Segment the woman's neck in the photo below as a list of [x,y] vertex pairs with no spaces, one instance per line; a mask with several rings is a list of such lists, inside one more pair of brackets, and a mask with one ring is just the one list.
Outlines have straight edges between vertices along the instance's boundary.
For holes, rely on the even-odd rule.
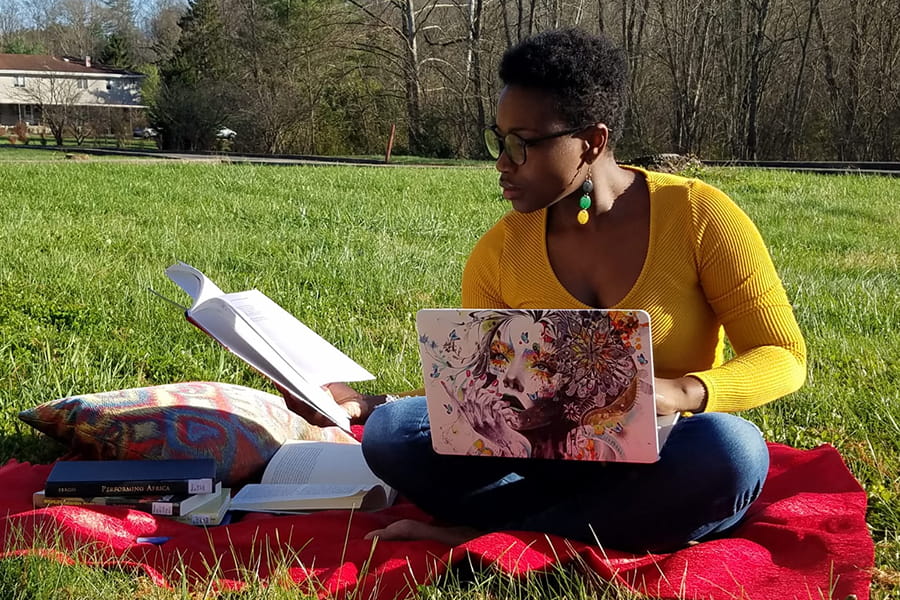
[[610,154],[591,166],[591,174],[593,182],[592,205],[590,210],[593,216],[600,216],[613,210],[617,201],[625,195],[634,182],[635,178],[634,172],[621,168]]
[[[596,224],[600,220],[613,214],[617,204],[627,197],[629,190],[634,185],[636,174],[632,171],[619,167],[612,155],[608,154],[589,166],[593,187],[591,194],[591,204],[588,210],[590,217],[587,224]],[[572,196],[565,199],[551,207],[549,218],[549,226],[556,227],[584,229],[577,221],[576,216],[580,209],[579,201],[582,194],[581,190]]]

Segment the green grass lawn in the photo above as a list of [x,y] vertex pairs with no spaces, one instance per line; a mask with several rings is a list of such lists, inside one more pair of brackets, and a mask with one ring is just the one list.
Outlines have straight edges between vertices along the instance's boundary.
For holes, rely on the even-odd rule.
[[[418,308],[458,305],[461,269],[474,242],[508,207],[499,198],[496,173],[487,169],[390,169],[339,167],[288,168],[170,163],[122,164],[101,161],[36,163],[3,161],[6,148],[0,148],[0,429],[0,458],[48,462],[63,450],[18,421],[16,411],[47,400],[73,394],[187,380],[221,380],[265,389],[263,379],[185,322],[177,311],[148,292],[148,285],[170,297],[186,300],[162,270],[179,259],[200,268],[226,291],[259,288],[375,374],[379,380],[360,386],[365,391],[399,391],[420,386],[413,315]],[[799,393],[748,413],[769,439],[808,449],[826,441],[837,447],[870,495],[869,521],[877,547],[878,574],[872,598],[887,599],[900,590],[890,579],[900,573],[900,334],[900,251],[896,205],[900,180],[874,177],[805,175],[736,169],[707,171],[705,178],[732,195],[759,225],[783,278],[809,346],[809,381]],[[120,588],[144,584],[97,570],[0,560],[0,590],[10,581],[57,578],[102,591],[89,597],[122,598]],[[141,588],[147,597],[165,593]]]

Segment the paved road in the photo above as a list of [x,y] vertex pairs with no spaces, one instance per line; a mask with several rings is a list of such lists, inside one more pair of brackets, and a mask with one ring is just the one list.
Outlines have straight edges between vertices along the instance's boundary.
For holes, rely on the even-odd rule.
[[[295,155],[260,155],[256,154],[167,152],[151,150],[142,150],[94,148],[67,148],[64,150],[72,154],[114,156],[144,161],[185,161],[215,163],[231,163],[288,166],[306,165],[323,166],[345,165],[387,167],[426,167],[430,168],[455,167],[460,165],[385,163],[381,160],[337,157],[322,157]],[[59,152],[59,147],[36,147],[35,149]],[[467,165],[476,168],[493,167],[493,163],[487,162],[483,165]]]
[[[70,150],[74,154],[118,156],[124,158],[130,157],[144,161],[186,161],[220,163],[234,163],[284,166],[311,165],[327,166],[344,165],[390,167],[458,168],[463,165],[386,163],[380,160],[336,157],[323,157],[296,155],[268,155],[224,153],[176,153],[148,150],[103,149],[95,148],[79,148]],[[712,161],[702,161],[704,165],[727,167],[748,167],[785,170],[825,174],[866,174],[886,176],[900,176],[900,162],[841,162],[827,161],[815,162],[793,161]],[[464,165],[471,168],[493,168],[493,162],[486,162],[482,165]],[[51,151],[60,151],[54,147],[29,147]]]
[[886,176],[900,176],[900,162],[874,162],[862,161],[852,162],[818,161],[813,162],[801,161],[746,161],[734,160],[732,161],[702,161],[705,165],[731,167],[746,167],[787,170],[799,172],[807,172],[825,174],[866,174]]

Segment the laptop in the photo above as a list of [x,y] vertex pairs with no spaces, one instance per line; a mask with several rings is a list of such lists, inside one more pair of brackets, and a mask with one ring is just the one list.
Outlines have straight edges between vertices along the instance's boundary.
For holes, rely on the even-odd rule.
[[418,338],[434,450],[441,454],[648,463],[658,461],[659,453],[679,415],[656,416],[649,314],[641,310],[423,309],[416,314]]

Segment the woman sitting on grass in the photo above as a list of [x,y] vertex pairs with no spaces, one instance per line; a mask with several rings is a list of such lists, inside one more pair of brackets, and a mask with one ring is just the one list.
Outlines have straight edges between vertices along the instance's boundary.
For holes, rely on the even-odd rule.
[[[505,86],[500,94],[495,125],[486,130],[486,146],[496,159],[500,188],[513,209],[482,237],[471,254],[463,274],[462,305],[473,308],[607,308],[644,309],[651,315],[658,414],[692,413],[677,423],[655,464],[602,463],[436,455],[432,449],[425,398],[417,397],[384,403],[384,396],[363,396],[341,383],[328,388],[356,421],[366,423],[362,452],[376,474],[436,519],[437,525],[405,520],[369,534],[384,539],[436,539],[455,545],[489,530],[530,530],[637,552],[675,550],[693,541],[724,535],[738,524],[762,489],[769,465],[766,445],[755,425],[730,413],[758,406],[800,388],[805,376],[805,346],[789,302],[762,239],[751,221],[724,193],[700,181],[618,165],[614,157],[614,144],[622,133],[627,76],[625,55],[606,40],[576,30],[548,31],[525,40],[504,55],[499,74]],[[723,331],[735,352],[734,358],[723,361]]]

